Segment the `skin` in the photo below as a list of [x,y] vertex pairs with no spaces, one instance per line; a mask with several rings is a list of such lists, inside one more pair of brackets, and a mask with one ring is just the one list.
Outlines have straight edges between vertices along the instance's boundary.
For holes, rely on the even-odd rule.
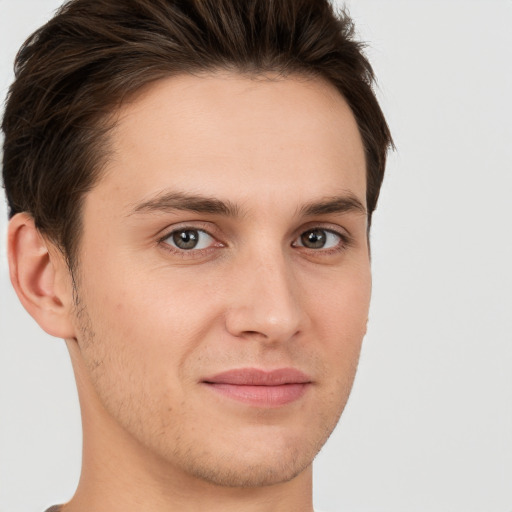
[[[66,339],[76,376],[83,418],[84,453],[81,479],[75,496],[64,508],[64,512],[219,511],[311,512],[312,460],[335,427],[350,392],[367,323],[371,280],[367,234],[365,157],[357,125],[346,102],[332,86],[317,78],[248,78],[233,73],[214,73],[202,76],[179,76],[152,84],[121,108],[111,139],[112,153],[101,181],[85,197],[75,296],[71,276],[60,253],[36,231],[28,214],[20,214],[10,222],[9,249],[12,282],[26,308],[47,332]],[[204,379],[234,368],[296,368],[310,379],[302,396],[284,405],[266,406],[244,403],[210,389]],[[230,214],[201,203],[203,211],[189,211],[187,194],[214,199],[231,207]],[[186,228],[200,238],[196,249],[180,249],[170,234]],[[326,245],[309,247],[307,235],[326,235]],[[310,204],[334,203],[339,205],[313,209]]]

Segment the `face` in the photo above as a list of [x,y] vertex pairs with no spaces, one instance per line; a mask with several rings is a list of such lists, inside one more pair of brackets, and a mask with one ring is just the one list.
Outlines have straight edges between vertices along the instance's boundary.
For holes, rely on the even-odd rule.
[[225,486],[255,486],[288,481],[305,470],[336,425],[350,391],[367,320],[371,284],[365,206],[365,161],[362,143],[352,113],[337,91],[319,79],[289,78],[268,79],[219,74],[177,77],[155,83],[120,110],[118,123],[112,134],[112,154],[102,179],[85,198],[77,290],[75,362],[81,375],[78,385],[92,389],[82,405],[86,415],[120,431],[148,457],[167,465],[168,471]]

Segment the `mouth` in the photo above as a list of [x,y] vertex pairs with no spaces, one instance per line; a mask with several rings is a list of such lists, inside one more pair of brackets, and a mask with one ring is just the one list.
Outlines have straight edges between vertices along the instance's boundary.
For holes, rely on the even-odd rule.
[[211,390],[227,398],[257,407],[271,408],[284,406],[300,399],[312,384],[311,378],[299,370],[292,368],[284,368],[268,371],[252,368],[244,368],[226,371],[201,381]]

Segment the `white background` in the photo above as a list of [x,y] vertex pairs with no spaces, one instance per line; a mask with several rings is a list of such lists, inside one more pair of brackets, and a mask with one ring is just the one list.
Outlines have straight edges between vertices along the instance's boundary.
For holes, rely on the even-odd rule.
[[[512,0],[353,0],[348,3],[361,37],[372,45],[368,52],[379,79],[379,95],[399,149],[391,158],[372,232],[374,288],[370,325],[354,390],[340,425],[316,461],[315,502],[319,508],[335,512],[512,512],[512,35]],[[69,500],[78,481],[81,445],[79,412],[74,382],[64,343],[46,336],[23,311],[9,285],[5,260],[6,207],[2,198],[0,209],[0,512],[40,512],[48,505]],[[47,19],[59,0],[0,0],[0,96],[5,97],[15,52],[28,34]]]

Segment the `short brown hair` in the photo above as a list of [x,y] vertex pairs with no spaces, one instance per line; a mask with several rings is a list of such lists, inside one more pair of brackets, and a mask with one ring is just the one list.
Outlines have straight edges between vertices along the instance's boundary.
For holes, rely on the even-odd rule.
[[352,21],[343,9],[336,13],[328,0],[71,0],[62,6],[51,20],[29,37],[20,50],[15,61],[15,80],[9,91],[2,126],[4,133],[3,178],[11,216],[24,210],[32,215],[38,228],[63,250],[72,269],[81,230],[81,205],[84,195],[97,181],[108,154],[107,136],[109,127],[105,120],[128,96],[150,82],[181,73],[228,69],[251,75],[271,72],[320,76],[335,86],[347,101],[356,119],[365,148],[367,169],[367,202],[369,222],[376,205],[384,173],[387,151],[392,142],[389,129],[373,91],[374,77],[372,68],[362,52],[362,44],[355,40]]

